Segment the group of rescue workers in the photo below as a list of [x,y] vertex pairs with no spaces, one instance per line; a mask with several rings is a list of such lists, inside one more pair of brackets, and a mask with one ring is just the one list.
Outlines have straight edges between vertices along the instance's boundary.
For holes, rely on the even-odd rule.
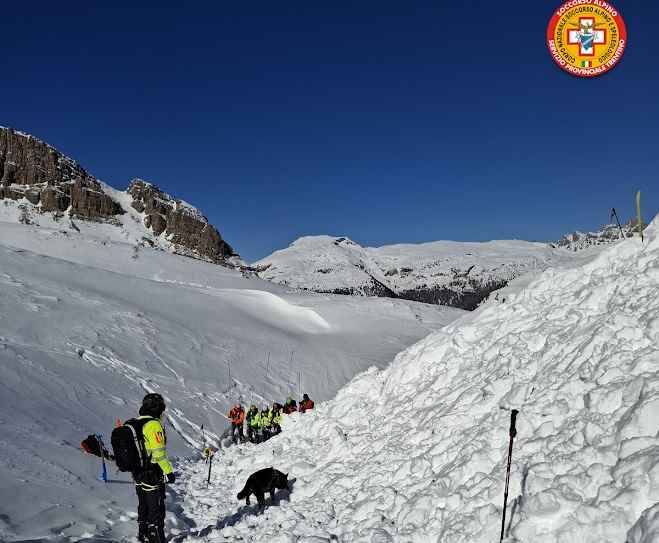
[[[165,505],[165,485],[174,483],[176,479],[173,467],[167,456],[167,436],[162,422],[165,415],[166,406],[163,396],[157,393],[149,393],[144,396],[138,417],[127,421],[123,425],[119,422],[112,435],[112,443],[114,455],[110,455],[98,436],[91,435],[80,444],[86,452],[115,462],[119,471],[130,471],[135,482],[138,501],[138,542],[143,543],[166,543],[164,527],[166,510]],[[289,397],[284,405],[274,402],[271,408],[265,408],[260,411],[253,404],[247,413],[239,403],[232,408],[228,417],[232,423],[232,434],[235,444],[239,439],[244,442],[243,425],[247,425],[247,439],[254,443],[259,443],[268,439],[281,431],[282,416],[296,411],[303,412],[314,409],[314,402],[305,393],[298,406],[295,400]]]
[[[299,404],[290,396],[284,404],[274,402],[271,407],[265,407],[260,410],[253,403],[247,412],[240,403],[236,403],[229,412],[228,417],[232,425],[231,434],[234,443],[249,441],[253,443],[260,443],[281,432],[281,423],[283,414],[290,414],[297,411],[303,413],[314,408],[314,403],[305,392]],[[246,438],[245,436],[244,427],[246,427]]]

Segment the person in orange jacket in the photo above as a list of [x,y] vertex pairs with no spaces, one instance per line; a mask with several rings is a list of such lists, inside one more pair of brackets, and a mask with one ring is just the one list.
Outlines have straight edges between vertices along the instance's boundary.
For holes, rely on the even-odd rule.
[[314,401],[309,398],[308,394],[305,393],[302,400],[300,401],[299,406],[299,410],[302,414],[306,411],[311,410],[314,408]]
[[245,416],[245,412],[243,407],[238,403],[236,403],[229,412],[228,417],[232,424],[232,428],[231,433],[234,444],[237,444],[239,438],[241,442],[245,441],[243,430],[243,424]]

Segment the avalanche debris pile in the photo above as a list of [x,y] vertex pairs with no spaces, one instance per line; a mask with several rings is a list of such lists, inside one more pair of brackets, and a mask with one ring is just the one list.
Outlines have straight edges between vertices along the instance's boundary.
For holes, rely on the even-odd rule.
[[[504,303],[490,302],[401,353],[388,370],[367,370],[311,414],[286,416],[282,433],[263,446],[230,448],[219,459],[213,484],[206,490],[200,464],[188,463],[184,512],[204,534],[190,533],[185,541],[390,541],[490,543],[499,537],[510,407],[520,409],[513,458],[507,532],[507,542],[550,543],[577,541],[588,543],[651,543],[659,530],[659,218],[646,231],[645,246],[637,238],[620,241],[580,269],[549,270]],[[291,494],[281,493],[279,506],[270,507],[262,514],[237,502],[235,496],[251,471],[271,465],[297,479]]]

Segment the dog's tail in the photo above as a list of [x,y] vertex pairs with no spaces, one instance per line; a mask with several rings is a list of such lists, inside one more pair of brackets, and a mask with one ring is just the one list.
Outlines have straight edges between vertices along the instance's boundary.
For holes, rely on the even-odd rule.
[[237,499],[240,500],[246,498],[249,494],[248,486],[246,484],[245,486],[237,495]]

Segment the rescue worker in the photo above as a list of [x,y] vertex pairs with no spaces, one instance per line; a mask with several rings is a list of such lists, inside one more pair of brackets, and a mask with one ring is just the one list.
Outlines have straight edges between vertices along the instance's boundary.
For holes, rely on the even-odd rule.
[[157,393],[149,393],[144,398],[140,408],[138,420],[146,421],[142,427],[144,446],[147,456],[147,465],[143,470],[133,473],[138,499],[138,540],[142,543],[165,543],[164,523],[165,519],[165,481],[170,484],[175,482],[175,477],[172,465],[168,459],[166,451],[166,434],[161,421],[166,407],[163,397]]
[[230,411],[228,417],[232,424],[232,428],[231,433],[234,444],[237,444],[239,438],[241,442],[245,442],[243,431],[243,425],[245,414],[244,408],[239,404],[241,403],[236,403]]
[[290,414],[296,411],[297,411],[297,407],[296,402],[292,397],[288,397],[284,406],[283,411],[284,414]]
[[271,429],[272,427],[272,434],[275,435],[281,433],[281,426],[282,416],[281,408],[280,404],[274,403],[271,410],[272,416]]
[[299,406],[299,410],[302,414],[303,413],[314,408],[314,402],[309,397],[307,393],[303,394],[303,399],[300,401]]
[[247,428],[247,438],[250,442],[254,443],[256,439],[256,425],[253,424],[254,417],[258,415],[258,410],[256,406],[252,404],[246,415],[245,421]]
[[252,433],[253,437],[255,443],[259,443],[262,441],[261,428],[261,417],[258,407],[250,422],[250,425],[252,429]]
[[259,426],[261,431],[261,441],[267,441],[271,437],[271,433],[270,429],[272,420],[271,418],[271,414],[268,408],[263,408],[260,414],[260,422]]

